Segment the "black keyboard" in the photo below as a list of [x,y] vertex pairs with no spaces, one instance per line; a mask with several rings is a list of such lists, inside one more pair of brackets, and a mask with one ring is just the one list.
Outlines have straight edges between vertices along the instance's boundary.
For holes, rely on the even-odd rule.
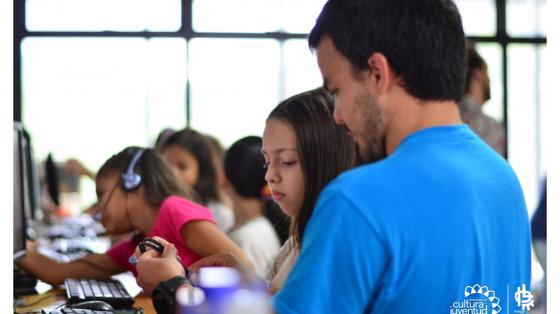
[[134,302],[134,300],[131,295],[127,292],[122,283],[117,280],[111,279],[102,280],[88,279],[66,279],[65,282],[68,303],[75,303],[93,300],[100,300],[109,303],[113,308],[120,309],[131,308]]
[[59,313],[66,314],[113,314],[116,312],[112,311],[104,311],[98,310],[82,309],[65,308],[61,309]]
[[143,309],[137,309],[115,310],[105,311],[101,310],[81,309],[77,309],[64,307],[64,308],[54,310],[50,311],[43,309],[41,313],[44,314],[142,314],[144,313]]

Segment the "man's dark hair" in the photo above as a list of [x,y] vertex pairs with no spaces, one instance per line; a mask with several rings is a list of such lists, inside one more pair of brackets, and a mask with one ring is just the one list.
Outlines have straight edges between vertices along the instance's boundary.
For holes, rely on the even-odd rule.
[[348,59],[356,70],[364,70],[369,68],[367,60],[373,53],[378,52],[384,55],[397,76],[401,78],[407,92],[413,96],[422,100],[458,100],[462,97],[465,75],[465,40],[460,13],[452,0],[329,0],[325,5],[317,20],[308,38],[310,48],[316,48],[324,35],[331,38],[337,50]]
[[466,43],[466,62],[467,66],[466,73],[466,77],[464,91],[466,93],[470,87],[470,83],[473,77],[473,73],[477,70],[483,69],[487,66],[485,61],[479,54],[475,48],[474,44],[468,40]]
[[198,164],[198,178],[197,182],[193,188],[198,194],[203,204],[206,205],[212,201],[219,201],[219,197],[216,166],[212,158],[212,145],[209,139],[204,135],[190,128],[186,128],[171,135],[163,144],[162,151],[172,146],[176,146],[192,154],[195,158]]
[[[194,195],[189,192],[189,190],[180,183],[167,162],[153,149],[145,149],[133,170],[142,177],[141,184],[145,190],[145,195],[147,203],[151,206],[158,209],[166,198],[173,195],[178,195],[196,201]],[[136,147],[128,147],[109,158],[101,167],[97,173],[96,180],[109,176],[116,175],[121,180],[121,174],[126,172],[135,153],[142,148]]]
[[342,172],[353,167],[355,163],[355,145],[344,126],[336,124],[333,118],[334,100],[330,94],[322,88],[317,88],[291,97],[281,102],[270,114],[267,120],[277,119],[286,123],[292,127],[297,138],[298,154],[304,178],[305,193],[302,206],[292,221],[290,235],[294,237],[295,248],[301,248],[305,227],[311,216],[320,192],[328,183]]

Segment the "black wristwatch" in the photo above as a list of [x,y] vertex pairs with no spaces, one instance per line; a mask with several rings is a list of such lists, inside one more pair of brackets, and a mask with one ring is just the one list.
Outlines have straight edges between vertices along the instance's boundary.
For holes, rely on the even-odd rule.
[[177,276],[162,282],[153,290],[152,295],[152,301],[155,309],[158,314],[162,314],[175,313],[175,292],[177,288],[183,285],[187,284],[191,284],[189,280],[182,276]]

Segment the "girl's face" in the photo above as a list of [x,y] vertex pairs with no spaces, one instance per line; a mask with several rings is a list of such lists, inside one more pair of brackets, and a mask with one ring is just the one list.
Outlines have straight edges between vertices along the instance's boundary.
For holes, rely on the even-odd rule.
[[127,206],[124,192],[121,186],[121,181],[118,174],[99,177],[96,182],[96,191],[98,199],[97,210],[101,212],[102,216],[102,223],[109,234],[123,234],[132,231],[133,229],[126,212]]
[[275,201],[287,215],[293,217],[298,213],[302,206],[305,192],[304,178],[298,154],[298,147],[295,132],[290,125],[280,120],[272,118],[266,124],[263,136],[263,147],[262,152],[264,156],[267,167],[267,171],[265,177]]
[[162,154],[165,159],[173,166],[178,173],[180,177],[186,185],[192,188],[196,185],[199,175],[199,170],[198,163],[194,155],[177,145],[171,145],[173,146],[166,147]]

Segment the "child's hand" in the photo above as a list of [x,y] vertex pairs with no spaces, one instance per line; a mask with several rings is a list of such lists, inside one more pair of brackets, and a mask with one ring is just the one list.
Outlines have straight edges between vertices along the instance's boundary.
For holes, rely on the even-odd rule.
[[[147,253],[151,253],[149,255],[152,257],[157,257],[161,254],[159,252],[150,246],[144,246],[145,252],[143,253],[141,250],[140,245],[138,245],[135,250],[133,256],[138,260],[142,254]],[[154,236],[155,237],[151,237],[151,239],[161,244],[164,248],[164,249],[169,246],[173,246],[174,248],[174,245],[160,237]]]

